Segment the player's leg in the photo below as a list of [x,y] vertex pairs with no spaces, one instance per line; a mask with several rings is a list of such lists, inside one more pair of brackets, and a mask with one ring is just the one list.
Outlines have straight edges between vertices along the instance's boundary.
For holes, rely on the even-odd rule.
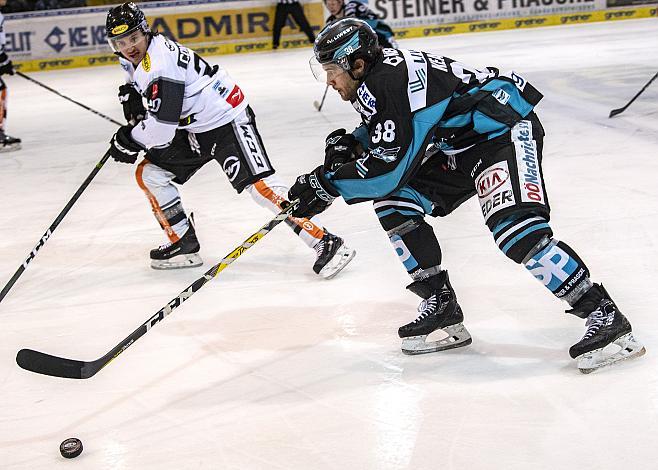
[[[290,217],[286,221],[287,225],[301,238],[304,243],[315,251],[316,256],[312,271],[326,279],[330,279],[336,276],[355,256],[355,251],[347,246],[342,238],[330,232],[320,224],[318,217],[314,217],[310,219]],[[285,199],[289,189],[275,174],[261,179],[245,188],[257,203],[274,213],[278,213],[282,208],[281,204]]]
[[149,201],[155,217],[170,242],[150,251],[151,265],[154,269],[170,269],[200,266],[203,262],[198,253],[200,248],[191,216],[188,217],[183,207],[179,191],[175,183],[184,184],[206,161],[192,151],[185,131],[179,131],[171,145],[167,149],[160,151],[155,149],[147,152],[147,158],[137,166],[136,175],[137,182]]
[[578,358],[596,353],[609,344],[615,343],[621,347],[621,356],[615,356],[616,360],[632,355],[640,355],[645,350],[633,338],[630,324],[614,303],[603,286],[592,282],[588,268],[572,248],[564,242],[555,238],[549,223],[550,210],[547,199],[541,168],[541,159],[543,132],[536,116],[520,122],[512,129],[510,142],[500,145],[492,143],[491,150],[478,164],[475,158],[471,162],[475,185],[477,189],[482,212],[498,247],[506,256],[515,262],[521,264],[555,296],[567,302],[572,308],[568,312],[587,320],[587,331],[582,340],[570,349],[571,357]]
[[[288,188],[274,173],[274,168],[270,161],[257,128],[252,108],[248,108],[231,123],[218,129],[196,136],[202,150],[215,147],[213,157],[220,163],[230,182],[238,193],[246,190],[257,203],[276,214],[281,211],[281,204],[285,199]],[[332,278],[349,263],[355,254],[354,250],[348,248],[341,237],[331,234],[318,223],[316,217],[311,220],[291,217],[285,221],[307,246],[315,250],[316,258],[313,268],[316,273],[325,278]]]
[[[414,321],[399,328],[399,336],[403,339],[402,351],[407,354],[421,354],[464,346],[471,343],[470,333],[462,326],[463,314],[448,278],[448,272],[441,267],[442,254],[439,243],[431,227],[424,219],[424,215],[432,213],[434,207],[429,199],[413,188],[406,187],[386,198],[373,204],[381,226],[387,233],[395,251],[413,281],[407,288],[423,299],[418,308],[418,318]],[[443,337],[433,341],[427,341],[427,336],[440,329]]]
[[273,39],[272,48],[277,49],[280,43],[281,31],[285,24],[286,19],[288,15],[287,6],[281,3],[277,3],[275,9],[275,15],[273,27]]
[[5,133],[5,123],[7,115],[7,88],[5,83],[0,77],[0,152],[8,152],[18,150],[21,148],[21,140],[17,138],[9,136]]
[[290,12],[292,16],[301,29],[306,35],[310,43],[313,43],[315,40],[315,35],[304,13],[302,5],[298,2],[293,2],[295,3],[290,4]]

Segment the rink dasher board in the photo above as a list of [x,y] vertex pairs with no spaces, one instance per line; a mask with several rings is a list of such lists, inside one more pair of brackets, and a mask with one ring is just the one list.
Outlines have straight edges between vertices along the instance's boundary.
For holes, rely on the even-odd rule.
[[[269,31],[265,34],[252,30],[254,24],[271,26],[273,19],[273,4],[260,7],[254,5],[262,2],[240,2],[244,8],[201,11],[190,13],[175,13],[149,18],[155,27],[205,56],[232,54],[271,50],[271,36]],[[499,18],[457,23],[437,23],[395,28],[396,39],[414,38],[458,34],[521,29],[637,19],[658,17],[658,6],[641,6],[633,8],[622,8],[505,18]],[[22,60],[22,57],[35,55],[20,52],[27,47],[25,38],[21,39],[21,32],[12,32],[10,21],[7,25],[7,49],[17,69],[23,72],[41,71],[118,64],[118,57],[112,54],[104,39],[104,14],[95,13],[97,25],[87,25],[94,33],[88,33],[86,37],[94,36],[95,45],[76,49],[71,47],[68,55],[50,53],[45,57]],[[221,13],[226,22],[213,20],[210,29],[223,28],[242,32],[239,39],[230,39],[231,35],[213,34],[198,35],[194,34],[198,28],[209,29],[208,25],[201,26],[200,20],[210,18],[204,15]],[[285,28],[280,48],[292,48],[309,47],[304,35]],[[325,13],[320,2],[305,3],[305,12],[316,32],[320,27]],[[49,32],[48,47],[55,45],[64,53],[67,47],[60,45],[65,35],[61,28],[56,28]],[[52,31],[62,31],[54,40]],[[228,3],[218,5],[235,5],[236,1]],[[176,11],[170,7],[167,11]],[[178,27],[172,27],[177,21]],[[244,32],[245,27],[251,31]]]

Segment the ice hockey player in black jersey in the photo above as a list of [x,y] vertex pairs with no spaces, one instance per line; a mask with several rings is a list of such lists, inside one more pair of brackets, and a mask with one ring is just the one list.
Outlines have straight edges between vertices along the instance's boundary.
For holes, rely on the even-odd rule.
[[[136,177],[138,184],[148,198],[155,216],[170,242],[150,252],[151,265],[155,270],[201,266],[200,246],[193,223],[184,210],[177,184],[183,185],[203,166],[211,160],[218,161],[235,191],[247,191],[257,203],[276,213],[280,211],[288,189],[276,176],[256,126],[255,116],[241,88],[219,65],[211,65],[195,52],[163,36],[151,32],[143,12],[133,3],[125,3],[110,10],[106,22],[107,37],[126,74],[126,83],[119,88],[119,98],[128,124],[121,127],[111,139],[109,152],[116,161],[132,164],[136,162],[139,152],[146,151],[146,158],[137,165]],[[313,220],[289,217],[288,224],[315,253],[314,272],[327,279],[334,276],[350,262],[356,252],[346,246],[342,238],[330,233]]]
[[[371,28],[359,19],[344,19],[327,26],[316,39],[314,73],[321,72],[327,84],[336,90],[345,101],[350,101],[362,117],[362,125],[350,134],[343,129],[331,133],[327,141],[324,165],[298,177],[287,196],[301,200],[293,215],[308,217],[321,213],[339,196],[349,204],[373,200],[376,214],[413,282],[407,288],[422,298],[417,319],[399,328],[403,353],[418,354],[466,346],[472,339],[463,324],[463,313],[443,265],[440,244],[424,216],[445,217],[468,199],[477,195],[485,222],[500,250],[511,260],[522,265],[552,293],[572,306],[567,312],[587,320],[585,336],[569,350],[572,358],[577,359],[579,368],[585,373],[620,360],[642,355],[645,348],[634,338],[631,326],[603,286],[592,282],[585,263],[568,244],[554,237],[549,221],[550,211],[541,165],[544,130],[533,109],[543,96],[524,77],[514,72],[502,73],[493,67],[477,70],[443,56],[415,50],[381,49]],[[439,329],[444,331],[446,338],[432,342],[425,341],[428,334]]]
[[345,18],[356,18],[365,21],[377,34],[379,45],[384,48],[398,48],[397,44],[394,38],[394,33],[390,27],[374,12],[366,5],[360,1],[352,0],[347,1],[343,0],[325,0],[325,5],[331,14],[326,20],[326,24]]

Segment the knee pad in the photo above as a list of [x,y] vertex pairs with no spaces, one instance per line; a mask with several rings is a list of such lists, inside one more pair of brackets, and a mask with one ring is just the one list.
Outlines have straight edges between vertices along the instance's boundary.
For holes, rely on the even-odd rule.
[[137,182],[140,187],[145,186],[150,190],[157,190],[160,188],[166,188],[171,185],[175,175],[172,173],[144,159],[136,168],[135,175]]
[[501,220],[493,227],[492,232],[495,241],[500,250],[509,258],[520,265],[530,255],[542,239],[552,237],[553,233],[546,218],[532,214],[525,214],[520,216],[512,216]]

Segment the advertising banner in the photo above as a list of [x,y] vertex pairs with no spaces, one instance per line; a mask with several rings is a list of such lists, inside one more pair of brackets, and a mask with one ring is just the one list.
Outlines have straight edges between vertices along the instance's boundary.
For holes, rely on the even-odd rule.
[[394,27],[402,28],[406,27],[433,24],[459,23],[503,18],[536,16],[601,10],[606,8],[606,0],[371,0],[369,6],[388,23]]
[[[658,17],[658,0],[370,0],[369,7],[377,13],[394,29],[397,39],[471,32],[478,32],[639,18]],[[274,0],[221,1],[195,0],[181,0],[169,2],[140,3],[153,29],[193,48],[203,55],[227,54],[271,49],[271,39],[275,7]],[[104,25],[108,6],[65,10],[56,10],[7,15],[5,24],[7,53],[22,71],[55,69],[110,64],[118,61],[107,46]],[[321,0],[310,0],[303,3],[305,14],[316,33],[322,28],[327,13]],[[307,39],[289,17],[281,41],[281,48],[308,47]]]
[[[78,9],[76,14],[60,14],[47,16],[40,12],[30,15],[7,16],[5,26],[7,39],[6,50],[15,63],[23,63],[31,69],[59,68],[86,65],[98,65],[116,61],[106,41],[105,24],[107,8]],[[201,53],[231,53],[270,48],[275,5],[273,1],[239,1],[198,5],[154,8],[141,4],[152,29],[196,49]],[[281,48],[297,47],[309,44],[290,17],[282,32]],[[305,15],[317,33],[324,23],[323,5],[320,1],[303,4]]]

